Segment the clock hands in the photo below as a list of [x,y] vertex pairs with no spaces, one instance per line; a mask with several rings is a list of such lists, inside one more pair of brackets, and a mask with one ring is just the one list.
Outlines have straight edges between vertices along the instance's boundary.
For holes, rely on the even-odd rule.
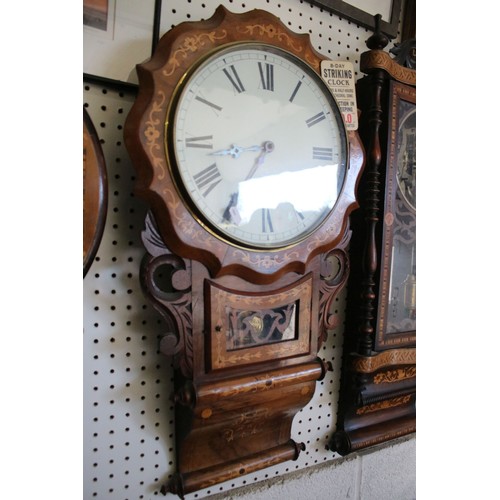
[[[274,150],[274,143],[271,141],[265,141],[262,146],[253,146],[249,148],[240,148],[237,146],[232,145],[231,149],[218,151],[212,154],[231,154],[232,158],[237,158],[242,151],[261,151],[245,179],[245,181],[252,178],[257,170],[264,162],[266,155]],[[223,214],[223,220],[233,223],[237,225],[241,222],[241,218],[236,207],[238,200],[238,193],[233,193],[231,196],[230,201]]]
[[220,150],[215,152],[209,153],[210,155],[223,156],[230,155],[234,158],[238,158],[242,152],[251,151],[259,151],[263,148],[257,145],[245,148],[238,146],[233,144],[229,149]]
[[274,143],[271,141],[265,141],[260,149],[261,149],[261,153],[257,158],[252,168],[248,174],[245,180],[248,180],[253,177],[259,166],[261,166],[264,162],[266,155],[274,150]]
[[242,147],[232,144],[230,148],[216,151],[208,154],[215,156],[225,156],[229,155],[233,158],[239,158],[242,152],[249,152],[260,151],[261,153],[257,158],[251,170],[247,176],[245,180],[251,179],[255,173],[259,166],[263,164],[266,155],[274,150],[274,143],[271,141],[265,141],[262,146],[255,145],[248,147]]

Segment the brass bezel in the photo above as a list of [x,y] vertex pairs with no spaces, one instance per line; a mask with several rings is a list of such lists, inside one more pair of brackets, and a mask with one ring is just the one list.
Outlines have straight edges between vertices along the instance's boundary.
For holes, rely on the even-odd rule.
[[[337,206],[345,187],[349,165],[349,141],[342,114],[335,97],[321,77],[308,63],[296,54],[271,43],[249,40],[241,40],[218,46],[206,52],[182,74],[175,87],[167,107],[163,138],[168,168],[177,193],[192,217],[201,227],[214,237],[227,244],[246,251],[269,252],[278,252],[297,246],[321,228],[331,216]],[[189,195],[185,188],[180,174],[175,151],[175,132],[173,128],[178,105],[184,89],[187,83],[201,66],[208,60],[222,52],[229,52],[240,46],[247,48],[268,48],[271,52],[290,57],[300,65],[325,91],[325,95],[330,102],[334,104],[335,117],[338,124],[343,149],[345,153],[340,165],[344,172],[341,186],[334,204],[331,209],[327,211],[321,221],[296,238],[278,245],[260,246],[234,238],[214,226],[203,214]]]

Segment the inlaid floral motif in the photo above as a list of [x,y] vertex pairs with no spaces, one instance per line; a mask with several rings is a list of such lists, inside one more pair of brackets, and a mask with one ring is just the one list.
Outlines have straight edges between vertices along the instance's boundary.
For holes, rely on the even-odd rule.
[[[272,39],[276,39],[281,42],[285,42],[288,48],[297,53],[303,53],[303,46],[290,37],[289,34],[282,30],[280,27],[273,24],[256,24],[254,25],[247,25],[240,28],[238,32],[248,35],[261,37],[265,36],[272,40]],[[311,57],[311,54],[305,52],[304,57],[308,63],[317,70],[319,69],[319,59],[315,57]]]
[[187,36],[181,42],[180,47],[176,50],[170,58],[163,71],[164,76],[171,76],[181,65],[183,60],[187,58],[189,54],[193,53],[208,45],[212,45],[217,41],[224,40],[227,36],[227,30],[221,30],[219,31],[215,31]]
[[391,370],[381,373],[377,374],[374,378],[374,384],[388,383],[392,383],[407,379],[412,378],[416,376],[416,369],[415,365],[410,367],[402,368]]
[[356,414],[360,415],[370,413],[377,411],[402,405],[407,403],[411,400],[411,395],[407,395],[398,397],[364,406],[356,410]]
[[161,180],[165,177],[165,163],[164,159],[160,153],[161,151],[159,139],[160,135],[161,119],[157,116],[162,114],[162,110],[164,106],[166,97],[164,92],[160,91],[157,94],[157,99],[152,102],[147,121],[145,123],[145,128],[143,132],[146,142],[146,146],[158,179]]
[[250,264],[259,268],[267,269],[271,269],[292,261],[293,259],[297,259],[300,255],[296,251],[277,254],[274,255],[270,254],[258,255],[254,255],[250,254],[251,253],[240,250],[235,251],[235,255],[237,255],[241,258],[241,262],[246,264]]

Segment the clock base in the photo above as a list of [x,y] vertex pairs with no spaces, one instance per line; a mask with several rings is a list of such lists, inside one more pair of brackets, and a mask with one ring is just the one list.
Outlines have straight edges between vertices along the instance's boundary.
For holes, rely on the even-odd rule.
[[291,439],[292,418],[312,399],[317,381],[323,378],[329,366],[319,359],[280,369],[273,369],[243,377],[233,377],[222,382],[209,382],[195,385],[187,379],[176,393],[177,411],[176,415],[177,429],[177,468],[179,472],[161,489],[163,493],[170,492],[182,497],[186,494],[290,460],[295,460],[306,446]]
[[371,356],[350,355],[351,376],[346,384],[350,390],[350,398],[344,402],[341,412],[343,420],[329,442],[329,449],[343,456],[356,451],[416,432],[416,348],[394,349],[379,352],[373,352]]
[[328,447],[332,451],[336,452],[342,456],[370,447],[378,445],[394,439],[402,437],[416,432],[416,417],[414,411],[409,410],[408,415],[385,422],[358,429],[354,428],[356,422],[352,422],[352,429],[339,431],[333,435]]
[[182,498],[187,494],[205,488],[209,487],[220,482],[229,480],[290,460],[297,460],[301,451],[305,450],[305,443],[298,443],[291,439],[287,443],[268,450],[239,459],[228,462],[221,465],[210,467],[186,474],[176,473],[168,483],[161,488],[161,493],[165,495],[169,493],[175,494]]

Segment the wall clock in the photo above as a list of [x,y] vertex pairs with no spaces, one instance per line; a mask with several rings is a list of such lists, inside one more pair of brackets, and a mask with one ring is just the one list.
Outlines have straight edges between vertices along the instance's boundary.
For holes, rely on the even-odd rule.
[[105,225],[107,206],[107,175],[104,157],[99,139],[92,121],[84,107],[83,109],[83,273],[85,277],[95,257],[101,240]]
[[358,134],[346,131],[336,101],[319,76],[321,57],[312,47],[308,36],[292,33],[274,16],[260,9],[237,15],[220,6],[210,20],[180,24],[162,37],[151,60],[138,66],[139,93],[125,123],[125,143],[138,173],[136,190],[151,206],[142,239],[148,252],[140,272],[144,290],[169,326],[160,343],[161,352],[174,357],[176,415],[177,473],[162,489],[181,495],[297,457],[304,445],[290,439],[293,416],[312,398],[316,383],[329,367],[316,355],[328,329],[334,327],[338,318],[330,312],[330,304],[348,279],[349,262],[346,250],[350,238],[349,215],[356,207],[356,185],[365,160]]
[[[416,70],[412,69],[416,59],[411,57],[412,68],[402,65],[383,50],[388,40],[378,30],[366,43],[371,50],[362,54],[360,64],[361,70],[368,75],[357,82],[358,105],[362,110],[360,132],[367,150],[367,168],[360,185],[360,209],[352,219],[353,237],[350,250],[351,268],[346,328],[348,332],[344,348],[348,350],[345,360],[338,431],[332,437],[330,448],[344,455],[416,431],[415,403],[416,399]],[[409,44],[415,47],[415,40],[409,40],[404,43]]]

